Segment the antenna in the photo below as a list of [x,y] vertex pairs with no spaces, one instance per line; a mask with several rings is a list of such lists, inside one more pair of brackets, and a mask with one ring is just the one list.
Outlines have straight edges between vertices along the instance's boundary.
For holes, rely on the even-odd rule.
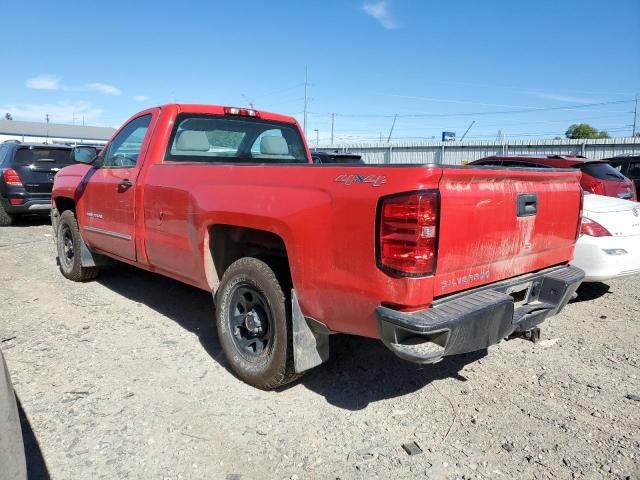
[[475,123],[475,119],[469,126],[459,141],[462,141],[465,137],[469,131]]
[[248,104],[251,109],[254,109],[254,101],[248,98],[245,94],[241,94],[241,95]]
[[393,122],[387,139],[387,143],[389,143],[393,132],[398,115],[397,112],[394,116]]

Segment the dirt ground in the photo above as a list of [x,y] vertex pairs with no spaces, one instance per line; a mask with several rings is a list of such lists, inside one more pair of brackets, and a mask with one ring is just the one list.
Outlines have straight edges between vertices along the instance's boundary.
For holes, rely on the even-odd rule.
[[[579,299],[543,325],[542,340],[538,345],[520,339],[503,342],[483,354],[452,357],[436,365],[418,366],[399,360],[377,341],[338,335],[331,338],[332,359],[290,387],[277,392],[263,392],[241,383],[228,370],[215,334],[210,294],[121,264],[107,267],[96,282],[78,285],[65,280],[57,271],[51,226],[44,222],[25,221],[0,231],[0,345],[6,357],[24,415],[24,429],[32,478],[77,479],[249,479],[454,478],[640,478],[640,286],[640,277],[581,287]],[[410,456],[401,446],[414,441],[422,451]]]

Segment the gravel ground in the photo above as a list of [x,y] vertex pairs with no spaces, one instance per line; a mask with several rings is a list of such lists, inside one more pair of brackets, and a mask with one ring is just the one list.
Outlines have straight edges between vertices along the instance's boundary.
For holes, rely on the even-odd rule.
[[[228,370],[214,332],[211,297],[205,292],[121,264],[110,265],[94,283],[72,284],[57,271],[51,226],[30,220],[0,231],[0,340],[24,415],[25,438],[32,478],[76,479],[165,478],[241,479],[382,478],[640,478],[640,364],[639,345],[640,291],[638,277],[591,285],[580,289],[580,298],[543,325],[542,340],[538,345],[519,339],[503,342],[484,353],[450,358],[436,365],[420,366],[398,360],[377,341],[338,335],[332,337],[330,361],[288,388],[275,392],[261,392],[239,381]],[[420,451],[410,456],[401,446],[415,442]]]

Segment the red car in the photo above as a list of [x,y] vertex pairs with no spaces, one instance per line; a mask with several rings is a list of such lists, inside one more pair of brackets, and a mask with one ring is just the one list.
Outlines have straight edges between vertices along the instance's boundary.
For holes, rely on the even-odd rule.
[[73,159],[87,162],[64,168],[54,177],[52,216],[61,273],[70,280],[87,281],[96,277],[103,255],[185,282],[214,294],[218,338],[232,371],[252,385],[266,389],[283,385],[329,357],[329,334],[344,333],[380,339],[397,356],[418,363],[433,363],[445,356],[485,349],[515,332],[528,332],[532,340],[537,336],[537,324],[563,309],[584,277],[582,270],[569,266],[579,229],[582,194],[577,171],[501,170],[431,165],[365,165],[350,163],[314,164],[296,119],[246,108],[171,104],[137,113],[117,132],[99,156],[87,161],[78,146]]
[[581,185],[584,190],[595,194],[620,198],[637,202],[637,193],[634,183],[610,165],[606,160],[592,160],[579,156],[564,156],[556,155],[538,157],[530,156],[490,156],[468,163],[472,165],[498,166],[514,168],[576,168],[582,171]]

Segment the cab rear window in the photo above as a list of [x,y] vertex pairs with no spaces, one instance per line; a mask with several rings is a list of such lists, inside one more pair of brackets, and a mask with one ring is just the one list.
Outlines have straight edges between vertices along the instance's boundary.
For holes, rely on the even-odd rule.
[[187,115],[179,116],[165,157],[165,161],[230,163],[307,163],[306,150],[299,131],[294,125],[257,119],[233,118],[219,116]]
[[24,147],[17,150],[14,159],[14,164],[21,166],[26,166],[34,164],[46,164],[52,166],[58,166],[60,167],[69,165],[73,163],[70,157],[71,149],[28,147]]
[[607,163],[592,163],[579,166],[580,170],[588,175],[601,180],[617,181],[621,182],[625,181],[625,177],[617,171],[617,170]]

